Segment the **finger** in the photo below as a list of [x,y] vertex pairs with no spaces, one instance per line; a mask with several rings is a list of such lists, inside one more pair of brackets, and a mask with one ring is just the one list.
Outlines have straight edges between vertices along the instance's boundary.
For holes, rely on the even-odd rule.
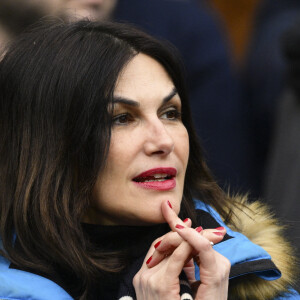
[[175,228],[179,235],[196,251],[199,258],[201,262],[201,265],[205,268],[210,269],[215,267],[214,251],[211,245],[209,240],[205,237],[197,232],[197,231],[190,228],[183,227],[179,226],[175,227]]
[[[163,216],[168,223],[172,231],[175,231],[175,225],[177,224],[181,224],[181,226],[188,227],[186,226],[191,226],[191,220],[188,218],[183,221],[179,218],[173,209],[171,203],[168,201],[166,201],[162,203],[162,208],[161,206]],[[160,262],[162,261],[165,256],[165,254],[156,254],[156,256],[154,260],[152,256],[146,260],[146,264],[148,267],[152,267],[156,265]],[[157,248],[160,243],[158,240],[154,245],[156,245],[155,249],[156,248]]]
[[168,260],[166,274],[171,274],[178,277],[182,271],[185,265],[186,266],[191,261],[193,254],[192,255],[193,250],[192,246],[187,242],[183,241],[174,251],[168,258]]
[[213,228],[215,229],[210,228],[206,228],[205,230],[206,232],[210,232],[215,234],[217,235],[224,236],[226,233],[226,228],[222,227],[217,227],[219,228]]
[[162,236],[154,241],[150,247],[146,255],[141,268],[140,270],[147,269],[150,265],[152,268],[153,264],[153,254],[155,250],[155,245],[156,245],[162,241],[160,240],[164,238],[164,236]]
[[194,260],[192,259],[190,259],[185,265],[183,269],[183,270],[185,273],[190,284],[194,283],[196,281],[195,274],[195,269]]
[[[165,257],[170,255],[179,245],[182,241],[182,238],[177,234],[179,233],[171,232],[164,236],[164,238],[154,245],[156,251],[154,251],[151,262],[148,265],[150,268],[156,265],[162,261]],[[223,240],[225,233],[226,235],[226,230],[224,227],[220,227],[213,229],[207,229],[203,230],[202,227],[198,227],[197,226],[196,231],[200,233],[206,238],[214,244],[216,244]]]
[[[152,256],[152,257],[151,261],[146,265],[149,267],[153,267],[162,261],[165,257],[170,255],[181,243],[183,240],[178,234],[177,232],[173,232],[171,231],[165,235],[156,243],[154,245],[155,250]],[[186,222],[183,222],[189,227],[191,226],[191,222],[184,221]]]
[[[154,245],[155,250],[162,253],[166,253],[164,254],[171,252],[180,245],[180,244],[183,240],[181,236],[176,232],[170,231],[172,232],[167,233],[158,243]],[[186,223],[186,227],[190,229],[191,223]]]
[[[156,256],[150,255],[150,253],[153,253],[158,246],[159,246],[166,236],[171,234],[173,233],[173,237],[171,239],[171,244],[173,244],[175,248],[176,247],[182,242],[182,238],[176,233],[175,232],[170,232],[160,238],[156,239],[152,244],[149,250],[143,263],[143,267],[147,266],[148,267],[152,267],[156,265],[160,262],[165,258],[166,254],[156,254]],[[177,221],[184,226],[191,227],[192,224],[191,219],[187,218],[183,221],[178,217],[174,211],[173,212],[176,217],[176,221]],[[170,208],[171,204],[170,205],[168,201],[166,201],[166,205]],[[167,242],[164,247],[166,248],[164,249],[168,248],[168,243]],[[168,251],[171,252],[172,250]]]
[[210,241],[216,244],[222,241],[226,233],[226,229],[223,227],[218,227],[220,228],[210,229],[206,229],[202,231],[201,232],[202,235]]
[[[165,254],[163,255],[168,254],[174,250],[182,242],[182,238],[178,234],[177,232],[170,232],[164,236],[159,242],[154,245],[156,251]],[[221,241],[226,233],[226,229],[223,227],[221,227],[213,229],[204,229],[200,226],[195,229],[198,233],[200,233],[206,238],[210,241],[211,241],[215,244]],[[187,226],[185,227],[189,227],[191,226]]]
[[183,220],[183,222],[187,227],[191,227],[192,226],[192,222],[190,218],[187,218]]
[[166,221],[169,225],[172,231],[176,231],[175,228],[176,224],[179,224],[185,227],[188,225],[180,219],[172,208],[172,206],[170,202],[168,201],[164,201],[166,202],[163,202],[161,207],[162,213]]

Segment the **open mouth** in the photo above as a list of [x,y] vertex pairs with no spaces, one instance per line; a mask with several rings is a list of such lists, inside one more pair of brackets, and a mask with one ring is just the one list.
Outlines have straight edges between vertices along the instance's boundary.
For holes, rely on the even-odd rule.
[[161,182],[167,180],[172,179],[174,176],[167,174],[154,174],[153,176],[139,177],[134,178],[133,181],[138,182],[152,182],[156,181]]
[[149,189],[160,190],[168,190],[173,189],[176,185],[176,181],[175,176],[176,178],[177,170],[174,168],[155,168],[142,173],[132,179],[134,183],[143,188]]

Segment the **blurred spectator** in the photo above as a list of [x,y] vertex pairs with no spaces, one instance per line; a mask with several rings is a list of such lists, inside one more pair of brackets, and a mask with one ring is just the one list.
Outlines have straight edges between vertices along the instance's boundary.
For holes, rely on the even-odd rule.
[[105,20],[109,19],[115,7],[117,0],[0,0],[0,42],[5,42],[22,32],[26,28],[37,21],[46,16],[55,16],[63,18],[83,18],[87,17],[93,20]]
[[274,119],[275,112],[280,96],[286,85],[286,64],[281,50],[280,41],[286,30],[293,24],[300,14],[300,2],[297,0],[230,0],[226,1],[218,0],[206,0],[215,11],[224,25],[224,31],[229,37],[231,53],[234,62],[236,62],[243,82],[244,90],[243,106],[246,119],[249,123],[248,128],[251,137],[248,144],[248,153],[251,162],[248,177],[249,183],[255,196],[262,196],[263,192],[262,188],[264,171],[268,157],[270,145],[270,140],[273,133]]
[[[298,257],[300,254],[300,192],[300,23],[298,22],[286,35],[284,39],[284,48],[286,56],[288,60],[289,80],[290,86],[280,99],[275,120],[275,124],[274,137],[270,149],[270,157],[265,179],[265,195],[277,214],[283,221],[289,225],[290,229],[287,233],[290,234],[290,238],[294,243],[298,250]],[[300,291],[300,280],[297,287]]]
[[106,20],[110,19],[112,15],[118,0],[61,0],[61,10],[65,13],[70,16],[76,16],[80,18],[88,18],[91,20]]
[[252,174],[254,174],[252,184],[258,195],[262,195],[263,174],[264,174],[270,148],[271,137],[273,133],[274,117],[279,98],[286,85],[286,63],[281,48],[281,38],[289,27],[293,25],[300,14],[300,0],[266,0],[261,2],[256,19],[252,41],[251,41],[243,74],[242,74],[245,87],[246,104],[249,108],[249,115],[251,122],[248,127],[252,130],[251,136],[252,136],[251,142],[253,155]]
[[0,43],[6,42],[20,33],[28,26],[36,22],[42,17],[46,15],[57,15],[60,10],[59,6],[60,0],[0,0]]

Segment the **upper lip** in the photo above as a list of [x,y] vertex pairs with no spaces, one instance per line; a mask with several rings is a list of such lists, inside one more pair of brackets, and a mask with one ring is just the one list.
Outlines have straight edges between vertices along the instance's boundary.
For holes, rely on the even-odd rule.
[[170,167],[160,167],[156,168],[150,169],[141,173],[133,178],[133,180],[139,178],[152,176],[156,174],[165,174],[172,177],[176,176],[177,172],[178,171],[174,168]]

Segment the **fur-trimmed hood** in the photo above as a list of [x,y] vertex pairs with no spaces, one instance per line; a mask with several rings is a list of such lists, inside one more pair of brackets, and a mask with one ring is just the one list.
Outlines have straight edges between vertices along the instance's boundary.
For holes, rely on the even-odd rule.
[[273,261],[282,274],[281,278],[273,281],[267,281],[252,274],[233,280],[233,284],[230,285],[229,299],[239,299],[244,300],[248,299],[255,300],[262,300],[273,299],[288,291],[288,289],[292,287],[295,282],[299,267],[298,262],[298,258],[295,257],[295,253],[290,243],[286,240],[284,232],[286,228],[277,220],[266,205],[258,201],[249,203],[246,196],[244,197],[237,196],[232,199],[234,204],[232,210],[232,220],[235,225],[228,225],[232,230],[240,232],[246,236],[252,242],[260,246],[269,253]]

